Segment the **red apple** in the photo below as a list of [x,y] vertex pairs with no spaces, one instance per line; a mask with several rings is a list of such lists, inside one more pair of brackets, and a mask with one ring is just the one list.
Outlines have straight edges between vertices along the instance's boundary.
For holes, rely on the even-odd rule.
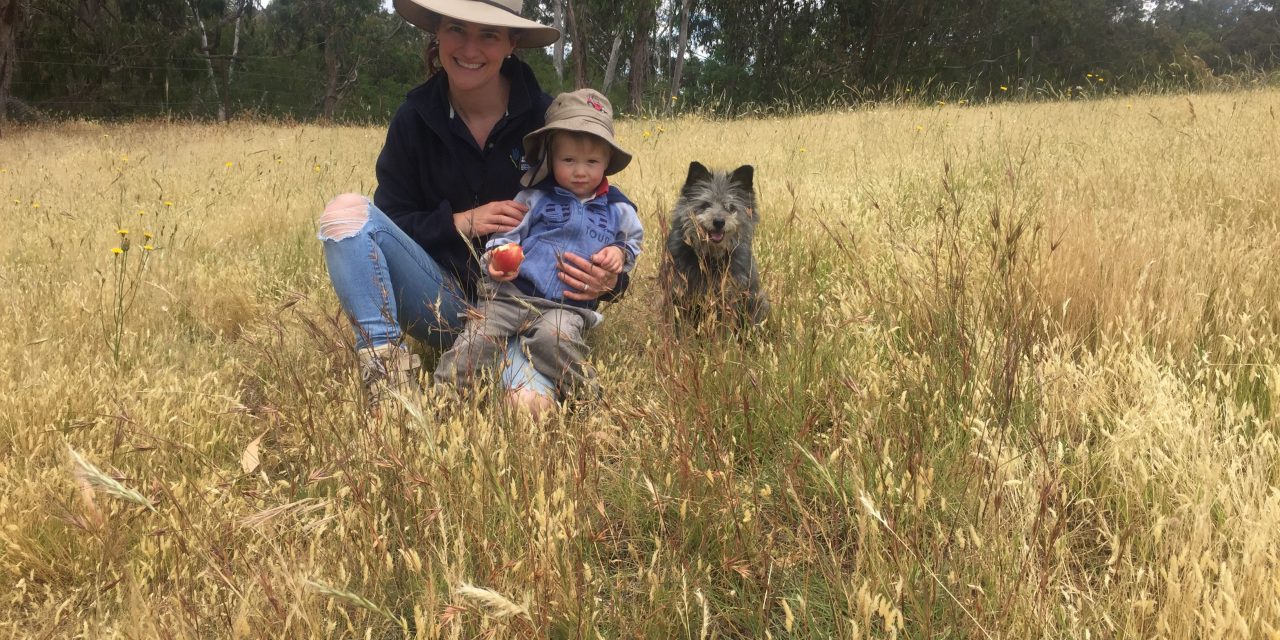
[[490,259],[492,267],[497,271],[508,273],[517,272],[524,258],[524,254],[521,245],[513,243],[508,243],[494,249]]

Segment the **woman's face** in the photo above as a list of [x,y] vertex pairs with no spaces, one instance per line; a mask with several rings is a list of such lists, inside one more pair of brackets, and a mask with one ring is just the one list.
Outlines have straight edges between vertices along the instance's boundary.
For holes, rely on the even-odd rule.
[[448,18],[443,18],[436,32],[442,69],[448,74],[450,88],[463,91],[482,87],[498,78],[502,60],[513,52],[516,44],[509,28],[476,24]]

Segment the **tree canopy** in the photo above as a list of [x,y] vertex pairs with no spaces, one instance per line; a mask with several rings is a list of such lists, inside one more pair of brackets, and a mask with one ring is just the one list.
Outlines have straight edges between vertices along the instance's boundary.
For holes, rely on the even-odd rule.
[[[565,47],[521,52],[551,92],[584,84],[604,89],[626,112],[734,105],[809,106],[901,95],[962,92],[974,98],[1004,95],[1011,91],[1070,90],[1087,83],[1123,90],[1170,78],[1189,83],[1224,74],[1268,74],[1280,63],[1280,0],[968,0],[964,2],[849,0],[527,0],[526,13],[549,24],[564,15]],[[409,89],[424,80],[426,37],[376,0],[0,0],[0,117],[35,113],[100,117],[169,116],[220,118],[263,116],[367,121],[387,119]]]

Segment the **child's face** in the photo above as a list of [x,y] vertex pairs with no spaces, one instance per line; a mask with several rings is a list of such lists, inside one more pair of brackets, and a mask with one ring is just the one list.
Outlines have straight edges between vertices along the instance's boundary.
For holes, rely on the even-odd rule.
[[594,195],[603,178],[611,157],[611,149],[607,143],[594,138],[563,135],[555,135],[552,144],[552,169],[556,183],[579,198],[586,198]]

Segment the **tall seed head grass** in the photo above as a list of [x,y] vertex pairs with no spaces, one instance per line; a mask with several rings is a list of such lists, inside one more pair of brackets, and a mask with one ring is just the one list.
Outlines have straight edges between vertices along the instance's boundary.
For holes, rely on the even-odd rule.
[[[1106,99],[1095,91],[1062,103],[953,104],[968,97],[958,87],[945,106],[911,102],[808,114],[761,113],[749,121],[712,121],[697,114],[617,123],[636,158],[614,181],[638,206],[651,238],[627,293],[590,337],[605,393],[600,402],[537,424],[484,402],[446,403],[437,396],[389,421],[365,417],[349,331],[328,281],[313,221],[336,193],[374,191],[373,163],[386,132],[373,128],[68,123],[24,130],[0,142],[0,206],[16,223],[0,239],[0,434],[0,635],[62,637],[834,637],[1265,637],[1279,629],[1280,482],[1277,255],[1280,175],[1271,170],[1280,94],[1270,91]],[[676,335],[657,309],[661,226],[692,159],[714,167],[755,165],[761,218],[755,250],[774,309],[765,331],[744,339]],[[137,278],[138,299],[122,327],[119,368],[96,299],[121,212],[140,209],[164,243]],[[68,458],[82,480],[67,482]]]

